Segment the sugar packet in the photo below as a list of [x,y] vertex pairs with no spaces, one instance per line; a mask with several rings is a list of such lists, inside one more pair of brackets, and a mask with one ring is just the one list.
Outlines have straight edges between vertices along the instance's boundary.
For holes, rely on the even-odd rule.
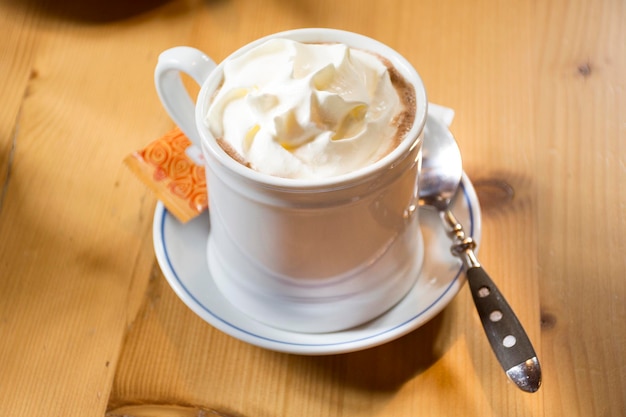
[[201,151],[184,134],[178,127],[152,142],[142,149],[131,153],[124,160],[125,164],[154,192],[157,197],[178,220],[184,223],[194,218],[208,208],[208,194],[206,184],[205,170]]

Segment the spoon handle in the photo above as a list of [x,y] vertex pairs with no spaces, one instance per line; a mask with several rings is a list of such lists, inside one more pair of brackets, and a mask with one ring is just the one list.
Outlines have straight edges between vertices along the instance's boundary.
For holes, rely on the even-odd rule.
[[541,371],[537,356],[527,335],[517,317],[499,290],[482,266],[473,266],[467,269],[467,277],[474,302],[487,337],[495,354],[508,377],[521,389],[528,392],[536,392],[541,384]]
[[533,347],[523,327],[512,309],[493,281],[478,261],[474,251],[476,245],[472,238],[465,235],[463,228],[450,210],[444,210],[440,214],[453,240],[452,253],[461,258],[467,269],[467,278],[477,311],[490,344],[498,360],[509,378],[521,389],[527,392],[535,392],[539,389],[541,382],[541,368]]

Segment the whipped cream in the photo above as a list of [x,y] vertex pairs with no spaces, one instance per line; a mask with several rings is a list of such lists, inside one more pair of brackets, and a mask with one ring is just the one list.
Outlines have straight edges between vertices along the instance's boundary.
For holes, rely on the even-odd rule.
[[260,172],[275,176],[290,178],[324,178],[350,172],[375,162],[392,150],[402,138],[398,130],[405,107],[400,95],[392,83],[388,66],[376,55],[341,44],[324,44],[302,43],[286,39],[272,39],[225,63],[223,84],[213,98],[204,121],[211,132],[234,158]]

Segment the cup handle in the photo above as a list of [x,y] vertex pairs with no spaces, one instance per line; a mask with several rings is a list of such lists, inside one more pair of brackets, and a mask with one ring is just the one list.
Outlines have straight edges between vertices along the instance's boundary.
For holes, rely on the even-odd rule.
[[182,72],[188,75],[201,86],[216,66],[213,60],[199,50],[191,47],[179,46],[164,51],[159,56],[154,75],[156,89],[162,104],[171,118],[180,128],[183,132],[195,145],[200,146],[201,142],[200,135],[196,127],[195,114],[195,104],[183,84],[180,74]]

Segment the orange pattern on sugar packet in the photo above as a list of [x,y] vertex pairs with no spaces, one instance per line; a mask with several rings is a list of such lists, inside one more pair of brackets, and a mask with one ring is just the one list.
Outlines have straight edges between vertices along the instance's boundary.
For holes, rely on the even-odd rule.
[[195,217],[208,207],[208,197],[204,167],[196,164],[188,155],[187,151],[192,145],[191,141],[185,136],[179,128],[175,128],[162,137],[152,142],[143,149],[132,153],[125,158],[126,165],[147,185],[152,189],[168,210],[184,223]]

